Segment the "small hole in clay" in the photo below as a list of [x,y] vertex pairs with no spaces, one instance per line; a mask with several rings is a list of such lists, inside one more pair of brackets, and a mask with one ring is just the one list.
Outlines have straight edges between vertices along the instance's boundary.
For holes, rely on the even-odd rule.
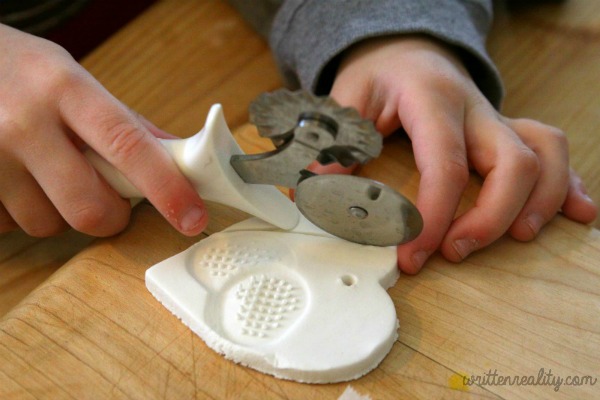
[[345,275],[340,278],[342,282],[344,285],[349,287],[354,286],[357,282],[357,278],[351,275]]
[[374,201],[378,199],[381,194],[381,188],[380,188],[376,186],[369,186],[369,187],[367,191],[368,198]]

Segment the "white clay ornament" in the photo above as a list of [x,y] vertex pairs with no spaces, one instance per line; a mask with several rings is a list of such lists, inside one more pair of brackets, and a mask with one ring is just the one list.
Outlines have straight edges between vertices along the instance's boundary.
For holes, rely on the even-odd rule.
[[150,268],[146,274],[146,287],[164,306],[204,340],[208,346],[228,359],[276,377],[309,383],[327,383],[351,380],[362,376],[377,366],[389,352],[397,337],[398,323],[393,302],[386,291],[398,278],[395,248],[360,245],[328,235],[302,217],[300,225],[290,231],[284,231],[257,219],[247,220],[201,241],[185,251]]

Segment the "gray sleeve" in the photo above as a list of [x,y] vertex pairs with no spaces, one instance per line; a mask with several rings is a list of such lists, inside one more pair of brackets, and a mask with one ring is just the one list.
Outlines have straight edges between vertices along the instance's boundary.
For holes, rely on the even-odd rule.
[[[270,44],[282,74],[287,84],[292,87],[302,87],[320,94],[328,93],[333,82],[341,54],[352,45],[368,38],[407,33],[419,33],[429,35],[455,47],[474,80],[480,89],[495,106],[499,107],[503,94],[502,84],[497,70],[486,51],[485,42],[492,20],[492,0],[289,0],[285,1],[271,0],[254,1],[242,0],[229,0],[233,3],[252,3],[255,10],[241,10],[256,29],[264,34],[270,29]],[[257,4],[262,4],[264,15],[257,18]]]
[[267,39],[271,30],[273,20],[277,12],[283,3],[284,0],[228,0],[228,3],[232,5],[244,18],[263,38]]

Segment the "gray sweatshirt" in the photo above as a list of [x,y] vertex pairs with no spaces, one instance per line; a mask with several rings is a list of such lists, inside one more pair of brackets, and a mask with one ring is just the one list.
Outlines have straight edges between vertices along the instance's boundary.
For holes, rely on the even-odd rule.
[[502,84],[498,73],[485,48],[485,40],[492,21],[492,0],[229,0],[256,30],[268,40],[285,81],[291,87],[301,87],[325,95],[331,88],[341,54],[352,45],[368,38],[410,33],[419,33],[429,35],[454,47],[479,88],[495,106],[499,107],[503,93]]

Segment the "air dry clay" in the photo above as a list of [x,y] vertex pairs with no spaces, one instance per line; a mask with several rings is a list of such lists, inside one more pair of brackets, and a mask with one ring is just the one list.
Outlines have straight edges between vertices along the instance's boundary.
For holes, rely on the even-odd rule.
[[397,337],[398,322],[393,302],[386,291],[398,278],[395,247],[367,246],[349,242],[327,234],[302,217],[296,228],[286,231],[257,219],[244,221],[197,243],[187,250],[152,267],[146,272],[146,285],[152,294],[211,348],[230,360],[276,377],[310,383],[327,383],[351,380],[362,376],[377,366],[388,353]]

